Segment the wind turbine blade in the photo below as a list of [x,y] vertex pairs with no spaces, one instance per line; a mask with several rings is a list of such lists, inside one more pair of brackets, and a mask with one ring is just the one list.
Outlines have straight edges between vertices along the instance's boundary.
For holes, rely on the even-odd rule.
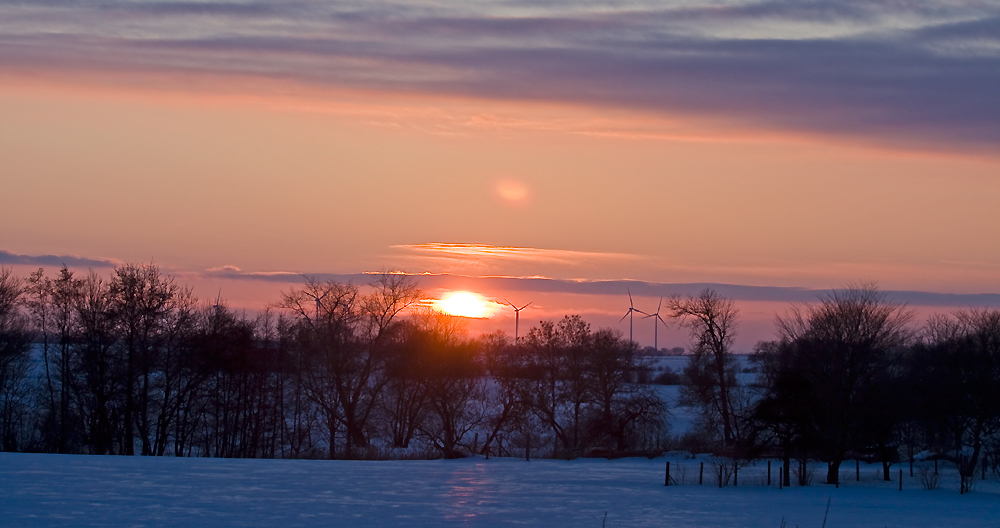
[[519,311],[524,309],[531,305],[534,302],[530,302],[520,308]]
[[627,312],[626,313],[620,320],[619,323],[620,323],[626,319],[631,314],[631,310]]
[[630,307],[634,306],[633,305],[633,301],[631,295],[630,290],[631,289],[627,288],[628,295],[630,300]]
[[656,314],[658,315],[662,306],[662,295],[659,300],[658,308],[657,309]]

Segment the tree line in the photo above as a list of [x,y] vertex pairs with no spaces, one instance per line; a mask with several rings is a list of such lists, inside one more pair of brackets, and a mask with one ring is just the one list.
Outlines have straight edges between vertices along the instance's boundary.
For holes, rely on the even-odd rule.
[[0,449],[14,451],[165,456],[382,458],[396,456],[452,458],[469,454],[577,456],[594,449],[623,451],[654,450],[665,438],[666,406],[651,387],[632,382],[643,368],[635,346],[610,329],[593,330],[579,316],[539,324],[516,344],[501,332],[470,339],[461,319],[420,307],[424,296],[411,276],[389,273],[374,275],[369,285],[309,280],[257,315],[234,311],[219,300],[207,306],[152,264],[129,264],[117,267],[108,279],[93,272],[81,277],[64,267],[51,278],[41,269],[24,279],[0,269]]
[[827,462],[827,483],[838,484],[841,463],[855,458],[882,464],[886,480],[891,465],[922,455],[957,465],[963,492],[971,489],[975,473],[1000,457],[1000,310],[971,309],[935,316],[918,327],[911,312],[869,284],[838,290],[776,318],[776,340],[758,343],[751,358],[757,374],[743,374],[733,349],[739,314],[734,302],[709,289],[696,296],[666,299],[667,314],[691,332],[689,361],[681,376],[680,403],[698,410],[698,426],[682,438],[668,435],[669,409],[659,390],[648,382],[651,367],[636,345],[611,328],[594,330],[577,315],[539,323],[516,343],[501,332],[469,338],[461,319],[420,307],[425,296],[411,276],[391,273],[373,275],[370,285],[308,280],[256,315],[233,311],[220,301],[204,305],[153,264],[130,264],[117,267],[108,279],[91,272],[81,277],[64,267],[50,278],[41,269],[24,279],[0,269],[0,449],[11,451],[172,456],[353,458],[495,456],[548,456],[569,458],[591,454],[655,454],[671,447],[713,453],[730,460],[729,471],[766,456],[783,459],[783,484],[791,483],[793,461],[800,484],[808,481],[808,460]]
[[707,290],[697,297],[672,305],[692,331],[694,354],[685,372],[684,401],[701,409],[700,435],[709,448],[730,458],[729,472],[764,456],[782,458],[783,484],[790,485],[792,461],[798,461],[797,477],[801,485],[809,480],[808,460],[827,462],[826,483],[838,484],[842,462],[852,459],[882,464],[884,480],[890,480],[890,466],[908,460],[912,464],[916,455],[953,464],[959,469],[961,492],[971,491],[977,470],[985,476],[987,455],[995,473],[1000,451],[1000,309],[970,309],[932,317],[922,326],[915,325],[913,312],[889,299],[873,285],[865,284],[831,292],[812,305],[793,307],[776,321],[778,339],[757,343],[752,358],[760,374],[741,384],[731,348],[737,313],[733,303]]

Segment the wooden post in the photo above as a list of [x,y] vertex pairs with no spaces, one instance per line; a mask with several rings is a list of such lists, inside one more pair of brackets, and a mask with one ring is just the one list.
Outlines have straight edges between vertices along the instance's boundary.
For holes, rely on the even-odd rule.
[[860,482],[860,465],[859,460],[856,459],[856,481]]
[[476,454],[478,446],[478,433],[475,433],[474,442],[472,450],[473,454]]
[[670,460],[666,461],[665,480],[665,486],[669,486],[670,476]]
[[779,467],[779,489],[780,491],[783,487],[783,483],[784,479],[783,476],[784,474],[783,469],[783,465]]
[[767,460],[767,485],[770,486],[771,484],[771,460]]
[[719,488],[723,488],[723,469],[722,465],[719,465],[718,470],[718,484]]
[[699,485],[702,485],[703,483],[704,464],[703,460],[700,464],[699,477]]
[[484,445],[485,456],[486,460],[489,460],[490,449],[490,445],[488,443],[485,447]]
[[530,461],[530,437],[527,438],[525,451],[526,461]]
[[900,468],[898,473],[899,481],[899,491],[902,491],[903,486],[902,475],[902,469]]
[[734,464],[734,486],[738,486],[738,466],[737,468]]

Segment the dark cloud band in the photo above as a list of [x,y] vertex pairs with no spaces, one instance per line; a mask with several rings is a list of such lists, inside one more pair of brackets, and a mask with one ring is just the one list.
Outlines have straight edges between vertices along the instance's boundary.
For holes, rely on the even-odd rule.
[[114,267],[118,264],[113,260],[78,257],[63,255],[38,255],[34,256],[15,254],[4,250],[0,250],[0,264],[17,265],[47,266],[60,267],[64,265],[70,267],[105,268],[110,267]]
[[464,2],[422,4],[383,2],[142,2],[105,0],[64,2],[0,2],[0,68],[11,70],[87,70],[255,76],[326,86],[445,93],[467,96],[573,102],[724,120],[741,126],[831,134],[926,148],[995,152],[1000,139],[1000,4],[911,0],[906,2],[840,0],[817,2],[785,1],[671,4],[631,2],[596,7],[576,2],[503,2],[474,7]]

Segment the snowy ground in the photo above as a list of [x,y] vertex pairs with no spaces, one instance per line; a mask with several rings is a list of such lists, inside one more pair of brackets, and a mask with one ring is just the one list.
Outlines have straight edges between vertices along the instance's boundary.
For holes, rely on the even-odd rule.
[[30,526],[384,526],[415,527],[448,525],[600,527],[606,521],[606,527],[781,527],[821,527],[829,498],[830,504],[826,527],[1000,527],[1000,485],[993,476],[977,483],[977,492],[959,496],[951,469],[945,471],[941,489],[927,491],[904,471],[904,491],[899,492],[895,466],[893,483],[879,482],[877,467],[862,465],[862,482],[854,482],[854,464],[846,464],[840,489],[820,484],[782,489],[765,486],[766,464],[740,471],[740,487],[719,488],[708,481],[710,463],[706,463],[706,485],[697,485],[698,461],[672,457],[672,475],[684,484],[663,487],[665,459],[581,460],[569,461],[496,459],[486,460],[361,462],[341,461],[196,459],[73,456],[2,453],[0,457],[0,525],[13,527]]

